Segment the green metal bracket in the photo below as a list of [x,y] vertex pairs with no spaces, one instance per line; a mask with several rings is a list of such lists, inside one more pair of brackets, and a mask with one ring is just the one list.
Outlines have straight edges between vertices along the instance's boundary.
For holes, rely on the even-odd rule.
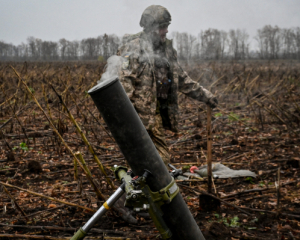
[[[178,194],[179,190],[179,189],[173,177],[170,183],[164,188],[156,192],[153,192],[149,189],[150,192],[152,196],[151,196],[154,202],[160,206],[164,204],[167,204],[171,202],[174,197]],[[145,187],[149,188],[149,186],[147,184]]]
[[173,235],[165,223],[162,217],[163,214],[160,208],[163,204],[167,204],[171,202],[174,197],[179,193],[179,189],[173,177],[171,181],[167,186],[160,190],[156,192],[152,192],[146,182],[146,178],[143,176],[139,177],[133,181],[130,175],[127,174],[127,168],[120,166],[116,166],[114,170],[115,175],[117,179],[121,180],[126,183],[125,185],[126,197],[125,206],[132,208],[136,211],[144,210],[148,211],[156,227],[159,231],[163,239],[169,239]]

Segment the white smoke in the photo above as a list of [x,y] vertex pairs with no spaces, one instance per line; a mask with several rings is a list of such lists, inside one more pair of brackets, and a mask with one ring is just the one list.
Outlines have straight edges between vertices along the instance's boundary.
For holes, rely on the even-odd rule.
[[120,56],[113,55],[107,59],[107,63],[105,67],[104,72],[101,77],[101,79],[97,82],[99,83],[115,78],[120,77],[122,67],[124,60],[124,58]]

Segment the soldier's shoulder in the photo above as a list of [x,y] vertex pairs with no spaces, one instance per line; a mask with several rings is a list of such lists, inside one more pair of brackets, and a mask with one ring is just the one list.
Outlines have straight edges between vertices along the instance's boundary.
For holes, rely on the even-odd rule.
[[124,53],[131,52],[135,52],[139,50],[139,40],[142,34],[142,32],[135,34],[125,34],[122,39],[122,45],[119,47],[117,55],[123,55]]
[[134,42],[138,41],[141,37],[143,33],[144,32],[138,32],[140,33],[132,34],[128,34],[124,35],[123,40],[125,43],[129,43],[133,41]]

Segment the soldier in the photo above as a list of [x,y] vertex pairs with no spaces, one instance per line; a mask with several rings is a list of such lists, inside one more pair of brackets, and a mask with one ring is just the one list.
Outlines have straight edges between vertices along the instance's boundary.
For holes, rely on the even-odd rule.
[[171,15],[167,9],[158,5],[153,5],[146,8],[142,15],[139,26],[143,27],[143,31],[137,34],[126,37],[126,42],[118,51],[118,55],[124,58],[120,80],[128,96],[131,100],[144,125],[164,162],[167,165],[170,161],[170,156],[164,134],[164,128],[176,132],[178,123],[178,92],[180,91],[188,96],[207,104],[212,108],[216,107],[218,102],[215,96],[196,82],[191,79],[181,68],[177,60],[177,53],[172,44],[172,40],[167,39],[168,27],[171,21]]

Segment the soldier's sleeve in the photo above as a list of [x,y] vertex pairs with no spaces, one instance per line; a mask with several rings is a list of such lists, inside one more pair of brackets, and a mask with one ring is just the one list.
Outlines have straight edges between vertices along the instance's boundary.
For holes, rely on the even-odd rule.
[[181,67],[178,62],[177,57],[177,53],[175,49],[173,49],[174,53],[173,55],[174,57],[174,61],[177,66],[178,76],[178,85],[179,91],[183,93],[192,98],[205,103],[208,103],[209,99],[215,96],[213,94],[198,83],[192,80],[188,75]]

